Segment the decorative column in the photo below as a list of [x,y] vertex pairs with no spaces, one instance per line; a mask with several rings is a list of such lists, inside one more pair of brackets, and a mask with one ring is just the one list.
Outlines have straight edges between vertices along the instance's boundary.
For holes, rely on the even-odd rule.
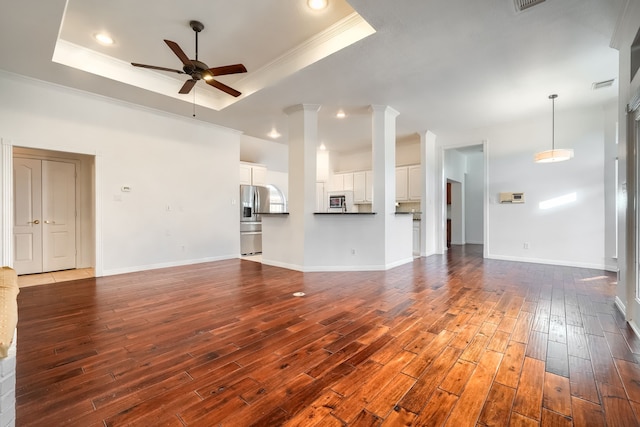
[[[372,209],[379,217],[378,221],[384,249],[383,260],[385,267],[391,265],[401,260],[411,256],[410,228],[399,233],[395,214],[396,190],[396,119],[399,113],[389,106],[374,105],[370,107],[372,114],[372,131],[373,199]],[[409,241],[405,242],[406,238],[405,233],[408,232]]]
[[421,245],[420,252],[421,256],[427,256],[444,252],[443,242],[444,234],[444,192],[442,176],[442,159],[441,150],[437,150],[436,135],[430,131],[420,132],[421,185]]
[[299,266],[305,266],[305,248],[307,243],[305,238],[309,225],[312,221],[315,208],[316,176],[316,154],[318,143],[318,112],[321,105],[311,104],[300,104],[289,108],[284,111],[289,117],[289,170],[288,174],[289,192],[289,201],[288,205],[290,215],[288,241],[289,248],[288,253],[288,263]]

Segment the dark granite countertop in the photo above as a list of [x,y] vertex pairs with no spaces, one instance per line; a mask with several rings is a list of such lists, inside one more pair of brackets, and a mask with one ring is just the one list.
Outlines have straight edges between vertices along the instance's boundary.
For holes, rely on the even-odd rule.
[[374,215],[377,213],[373,212],[314,212],[314,215]]

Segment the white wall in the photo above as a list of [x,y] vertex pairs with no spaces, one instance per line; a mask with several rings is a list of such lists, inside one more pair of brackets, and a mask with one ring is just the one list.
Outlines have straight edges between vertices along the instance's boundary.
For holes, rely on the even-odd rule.
[[[605,167],[605,146],[614,142],[606,136],[616,124],[604,106],[571,110],[556,108],[556,147],[575,149],[575,157],[570,161],[553,164],[534,164],[533,157],[536,152],[550,148],[550,114],[492,127],[438,136],[444,148],[468,145],[486,140],[488,205],[485,254],[490,258],[598,268],[609,268],[611,264],[605,253],[605,234],[614,229],[615,223],[605,223]],[[574,193],[577,199],[574,203],[547,210],[540,210],[539,202]],[[525,203],[521,205],[499,205],[498,192],[524,191]],[[529,249],[524,249],[524,243],[529,243]]]
[[396,165],[401,166],[419,164],[420,162],[420,138],[417,134],[415,137],[409,140],[404,140],[396,144]]
[[475,244],[483,244],[484,240],[484,152],[474,152],[466,155],[467,171],[465,178],[465,239],[466,243]]
[[463,183],[465,175],[467,168],[466,158],[463,154],[458,151],[454,150],[445,150],[444,168],[445,178],[456,182]]
[[[237,217],[238,168],[240,136],[238,132],[197,121],[191,118],[183,118],[0,72],[0,136],[4,144],[42,149],[82,153],[96,156],[97,255],[105,275],[151,268],[235,257],[239,254],[239,227]],[[119,189],[124,185],[131,186],[132,192],[122,193]]]
[[242,135],[240,141],[240,160],[246,162],[262,164],[266,166],[268,171],[279,172],[288,172],[288,145],[281,143],[258,138],[246,135]]
[[[534,152],[550,149],[549,117],[541,117],[484,130],[488,144],[489,199],[488,214],[488,257],[493,258],[598,268],[605,268],[604,238],[605,232],[604,132],[606,116],[602,107],[568,111],[556,108],[556,147],[575,149],[575,157],[569,161],[551,164],[537,164],[533,162]],[[525,193],[525,204],[498,204],[498,193],[512,191]],[[576,194],[576,202],[544,210],[539,207],[540,202],[572,194]],[[525,243],[529,244],[529,249],[525,249]]]
[[370,146],[369,148],[362,150],[345,153],[332,153],[334,161],[333,164],[334,172],[348,172],[357,171],[372,170],[372,152]]

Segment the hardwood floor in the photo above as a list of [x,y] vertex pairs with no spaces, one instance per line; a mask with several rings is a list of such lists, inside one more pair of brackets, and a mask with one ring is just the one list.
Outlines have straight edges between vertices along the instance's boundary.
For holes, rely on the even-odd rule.
[[[615,275],[601,271],[481,259],[481,246],[453,246],[447,255],[416,259],[413,263],[384,272],[300,273],[242,260],[234,260],[26,288],[20,292],[17,364],[17,426],[120,426],[251,426],[380,426],[632,426],[640,424],[640,343],[614,306]],[[306,293],[305,297],[293,297],[298,290]]]

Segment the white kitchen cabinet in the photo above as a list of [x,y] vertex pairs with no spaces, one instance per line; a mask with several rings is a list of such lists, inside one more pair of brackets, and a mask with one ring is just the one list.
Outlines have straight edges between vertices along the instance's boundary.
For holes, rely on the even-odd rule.
[[396,167],[396,201],[404,201],[408,200],[408,168],[405,166],[401,167]]
[[337,173],[332,176],[331,180],[330,191],[354,191],[354,173]]
[[353,191],[354,189],[354,173],[344,173],[343,176],[343,190],[346,191]]
[[354,203],[359,204],[368,204],[372,202],[373,184],[373,178],[372,171],[362,171],[358,172],[353,172],[353,179]]
[[267,184],[266,173],[267,175],[267,170],[265,166],[256,164],[244,163],[240,162],[239,172],[240,170],[239,177],[240,185],[255,185],[264,186]]
[[267,185],[267,171],[266,167],[262,166],[253,166],[252,169],[252,185],[265,186]]
[[332,174],[329,187],[329,191],[344,191],[344,183],[343,174]]
[[251,181],[252,174],[251,167],[250,165],[242,164],[241,162],[239,170],[240,172],[239,176],[240,184],[241,185],[251,185],[252,179]]
[[[372,171],[366,171],[365,174],[366,179],[365,194],[365,200],[370,203],[374,202],[373,201],[373,175]],[[354,180],[355,182],[355,178],[354,176]]]
[[420,256],[420,249],[421,237],[420,233],[421,225],[420,221],[413,221],[413,255],[416,256]]
[[419,165],[407,166],[408,172],[408,199],[414,201],[419,201],[421,198],[422,183],[421,176],[421,166]]

